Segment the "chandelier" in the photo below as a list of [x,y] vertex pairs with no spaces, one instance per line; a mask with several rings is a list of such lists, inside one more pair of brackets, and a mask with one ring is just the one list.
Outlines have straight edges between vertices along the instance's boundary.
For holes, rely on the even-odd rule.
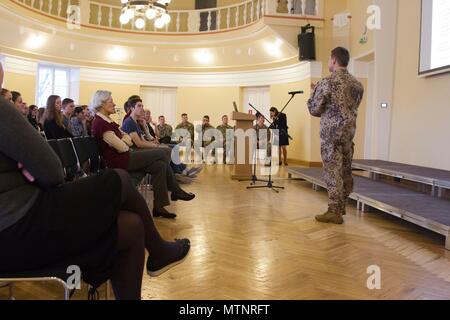
[[137,29],[143,29],[146,24],[145,17],[149,20],[155,19],[154,25],[156,29],[160,29],[164,27],[171,22],[171,17],[168,13],[167,8],[171,1],[172,0],[121,0],[122,6],[122,11],[120,17],[120,23],[124,25],[128,24],[130,20],[135,19],[134,24]]

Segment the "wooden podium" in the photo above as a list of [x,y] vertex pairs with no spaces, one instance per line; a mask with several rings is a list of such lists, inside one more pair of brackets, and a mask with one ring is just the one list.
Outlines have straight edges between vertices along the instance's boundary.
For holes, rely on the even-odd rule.
[[[245,164],[235,164],[231,178],[234,180],[244,180],[252,178],[252,165],[249,160],[250,148],[250,142],[248,136],[245,139]],[[245,131],[249,129],[253,128],[253,123],[257,116],[251,114],[238,112],[233,112],[231,118],[231,119],[236,121],[235,129],[241,129]],[[237,140],[235,136],[234,147],[234,159],[236,163],[238,159],[237,154]]]

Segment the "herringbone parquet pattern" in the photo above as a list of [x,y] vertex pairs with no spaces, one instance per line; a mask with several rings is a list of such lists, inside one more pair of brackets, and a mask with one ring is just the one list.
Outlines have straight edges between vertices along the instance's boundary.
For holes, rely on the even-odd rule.
[[[144,299],[450,299],[450,253],[443,248],[443,237],[382,213],[373,212],[360,215],[350,203],[345,224],[341,226],[317,224],[313,217],[326,209],[326,192],[313,192],[307,182],[284,180],[287,174],[281,170],[277,183],[285,186],[286,190],[278,194],[268,190],[245,190],[248,183],[231,181],[229,166],[208,166],[200,175],[197,182],[185,189],[197,193],[197,199],[188,203],[177,202],[170,208],[179,215],[177,221],[158,220],[158,227],[166,239],[188,237],[192,243],[191,253],[184,263],[155,279],[144,275],[142,295]],[[17,297],[27,299],[56,298],[60,291],[46,285],[27,285],[19,286]],[[381,268],[381,289],[372,291],[367,288],[367,266],[376,265]],[[86,294],[77,292],[76,298],[84,299]],[[0,288],[0,298],[7,294]]]

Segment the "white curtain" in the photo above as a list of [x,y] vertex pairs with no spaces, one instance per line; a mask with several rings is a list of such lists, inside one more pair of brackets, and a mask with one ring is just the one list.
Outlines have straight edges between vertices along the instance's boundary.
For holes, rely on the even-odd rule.
[[176,126],[176,118],[177,96],[177,89],[175,88],[141,87],[141,97],[143,101],[145,108],[150,110],[152,114],[152,117],[155,122],[159,122],[158,121],[159,116],[163,115],[166,119],[166,123],[172,126]]

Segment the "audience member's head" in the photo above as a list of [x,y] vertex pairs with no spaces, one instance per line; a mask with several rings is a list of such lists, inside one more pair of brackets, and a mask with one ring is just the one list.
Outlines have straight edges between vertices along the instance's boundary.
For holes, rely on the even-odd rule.
[[43,116],[45,112],[46,108],[42,107],[40,108],[39,108],[37,112],[37,116],[36,118],[38,123],[42,123]]
[[112,114],[116,113],[115,106],[112,96],[112,92],[103,90],[99,90],[94,93],[90,106],[90,110],[94,113],[98,113],[99,112],[103,114],[108,116]]
[[148,123],[152,123],[152,119],[151,112],[149,109],[144,109],[144,118],[147,124]]
[[65,98],[62,102],[62,109],[63,115],[69,118],[71,117],[74,111],[75,105],[73,100],[69,98]]
[[278,116],[279,112],[277,108],[276,107],[272,107],[271,109],[270,107],[270,117],[273,118],[277,116]]
[[228,122],[229,120],[227,115],[223,115],[222,118],[222,124],[226,126],[228,125]]
[[256,115],[257,124],[259,127],[263,127],[264,125],[265,120],[264,116],[260,113],[258,112]]
[[182,120],[182,123],[185,124],[188,122],[188,117],[187,113],[183,113],[181,116]]
[[124,109],[126,114],[132,113],[131,112],[130,107],[130,103],[131,101],[136,99],[140,99],[140,96],[136,95],[131,95],[133,96],[130,96],[124,104]]
[[84,116],[87,121],[89,121],[93,119],[93,116],[91,111],[90,111],[88,106],[86,105],[82,105],[80,106],[83,110]]
[[11,91],[12,98],[12,102],[18,111],[23,114],[27,114],[25,112],[25,106],[20,92],[15,91]]
[[73,112],[72,117],[76,117],[77,118],[81,121],[85,120],[85,114],[83,108],[80,106],[76,106],[78,107],[75,107]]
[[141,99],[139,98],[134,98],[136,99],[129,100],[130,115],[133,119],[138,120],[140,120],[144,119],[144,106]]
[[35,105],[30,105],[28,108],[28,113],[27,115],[30,120],[31,118],[36,120],[37,119],[38,107]]
[[207,115],[205,115],[202,120],[202,125],[205,126],[209,125],[210,121],[210,117]]
[[0,96],[1,96],[8,101],[12,102],[12,96],[11,92],[7,89],[6,88],[2,88],[0,91]]
[[47,121],[55,121],[58,126],[63,127],[64,127],[61,111],[62,104],[61,99],[58,95],[52,95],[48,97],[47,102],[46,108],[41,122],[43,124]]
[[28,115],[28,111],[29,109],[26,102],[24,102],[22,103],[22,107],[21,111],[24,116],[27,116]]
[[338,47],[334,49],[333,49],[328,63],[328,67],[330,72],[333,72],[339,69],[347,68],[348,65],[350,60],[350,54],[348,50],[342,47]]
[[158,121],[159,119],[159,124],[162,126],[166,125],[165,124],[165,118],[162,114],[160,117],[159,115]]

